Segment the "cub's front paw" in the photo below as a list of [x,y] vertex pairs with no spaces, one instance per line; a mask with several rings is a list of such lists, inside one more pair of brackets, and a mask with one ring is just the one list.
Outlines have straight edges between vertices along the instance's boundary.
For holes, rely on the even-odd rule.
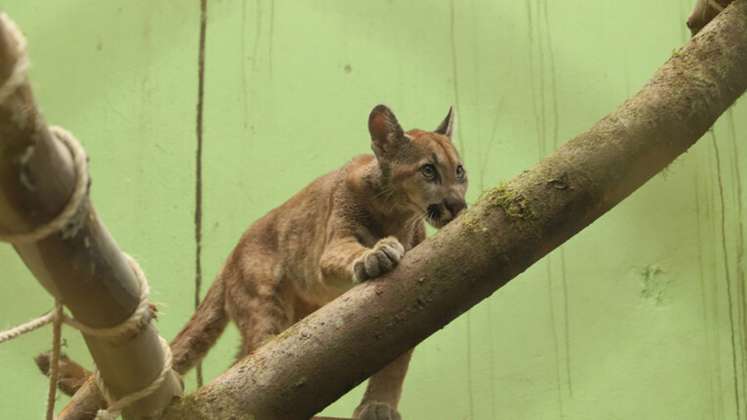
[[373,248],[367,251],[353,262],[354,282],[358,283],[366,280],[380,276],[390,271],[396,267],[404,254],[405,250],[401,243],[395,237],[388,237],[378,241]]
[[353,418],[361,420],[401,420],[401,416],[395,408],[386,403],[373,401],[374,402],[365,403],[356,409]]

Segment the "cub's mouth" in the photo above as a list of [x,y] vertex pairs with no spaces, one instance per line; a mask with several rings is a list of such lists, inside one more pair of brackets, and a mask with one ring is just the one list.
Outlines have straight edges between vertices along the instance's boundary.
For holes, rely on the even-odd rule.
[[457,217],[461,212],[467,208],[467,204],[463,200],[457,199],[446,199],[441,203],[429,205],[426,210],[426,219],[429,224],[438,229],[443,227]]
[[432,204],[427,207],[426,218],[427,222],[432,226],[438,229],[442,228],[447,224],[455,218],[450,216],[452,215],[447,215],[448,211],[440,204]]
[[446,225],[447,221],[442,221],[442,210],[440,205],[436,204],[432,204],[427,207],[426,215],[426,219],[429,224],[436,228],[440,228]]

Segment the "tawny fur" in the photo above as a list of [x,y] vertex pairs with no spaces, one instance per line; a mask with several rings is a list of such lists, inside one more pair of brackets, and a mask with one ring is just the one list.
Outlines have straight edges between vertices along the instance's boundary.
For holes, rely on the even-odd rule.
[[[203,357],[221,334],[230,319],[236,323],[243,339],[238,358],[249,354],[270,338],[343,293],[356,283],[380,276],[394,269],[405,253],[425,238],[424,220],[441,228],[466,207],[464,199],[468,183],[460,159],[450,140],[455,120],[452,110],[435,131],[411,130],[404,133],[392,111],[380,104],[369,115],[369,127],[374,155],[357,156],[340,168],[317,179],[281,205],[259,219],[244,233],[191,319],[171,343],[175,370],[183,375]],[[396,409],[410,356],[409,352],[372,377],[363,401],[356,411],[355,418],[380,420],[400,418]]]

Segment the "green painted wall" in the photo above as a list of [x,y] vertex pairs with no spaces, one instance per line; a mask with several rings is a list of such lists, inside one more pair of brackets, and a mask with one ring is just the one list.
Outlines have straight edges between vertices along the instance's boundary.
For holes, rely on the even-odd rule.
[[[324,1],[210,0],[207,32],[204,167],[204,275],[210,280],[246,226],[317,176],[368,150],[366,120],[370,108],[381,101],[391,105],[406,127],[433,128],[451,103],[456,104],[460,120],[457,140],[471,174],[470,201],[482,190],[514,176],[607,113],[636,91],[688,36],[683,24],[692,0],[590,2],[579,0]],[[495,294],[418,347],[401,405],[405,419],[747,419],[747,352],[744,235],[747,175],[747,104],[743,101],[720,119],[713,132],[624,203]],[[154,288],[153,299],[163,305],[158,327],[170,339],[192,312],[194,262],[195,121],[199,1],[5,0],[1,6],[23,27],[31,46],[33,86],[48,120],[74,131],[90,153],[95,206],[122,248],[139,259]],[[37,419],[42,416],[46,385],[30,358],[51,346],[49,328],[0,347],[0,419]],[[49,310],[52,302],[6,244],[0,247],[0,329]],[[211,378],[229,365],[238,341],[232,329],[207,358],[206,371]],[[349,415],[362,393],[360,387],[326,410],[329,415]],[[91,365],[77,333],[66,329],[67,352]],[[185,381],[194,389],[194,376]]]

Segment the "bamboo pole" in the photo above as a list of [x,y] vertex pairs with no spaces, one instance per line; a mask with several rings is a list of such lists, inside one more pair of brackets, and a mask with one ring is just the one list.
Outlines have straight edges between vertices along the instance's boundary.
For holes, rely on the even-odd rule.
[[[14,244],[15,250],[45,289],[68,308],[79,322],[94,328],[112,327],[128,319],[139,304],[139,284],[125,257],[98,217],[89,200],[85,198],[73,224],[36,242]],[[77,178],[68,149],[52,136],[34,101],[28,81],[22,81],[0,104],[0,232],[13,234],[29,232],[53,219],[70,199]],[[106,384],[116,398],[147,387],[158,375],[163,365],[164,357],[155,325],[149,324],[131,338],[116,340],[84,335],[86,343]],[[0,20],[0,86],[6,85],[9,78],[17,76],[17,64],[26,59],[23,37],[5,15]],[[124,412],[125,419],[137,419],[159,411],[176,395],[181,394],[181,385],[176,374],[170,374],[155,393],[137,402]]]
[[281,334],[212,382],[166,409],[164,420],[238,418],[302,420],[316,413],[386,364],[476,304],[623,200],[695,143],[730,105],[747,89],[747,0],[737,0],[665,63],[641,91],[586,132],[574,138],[530,170],[488,193],[468,212],[408,253],[394,272],[354,288]]

